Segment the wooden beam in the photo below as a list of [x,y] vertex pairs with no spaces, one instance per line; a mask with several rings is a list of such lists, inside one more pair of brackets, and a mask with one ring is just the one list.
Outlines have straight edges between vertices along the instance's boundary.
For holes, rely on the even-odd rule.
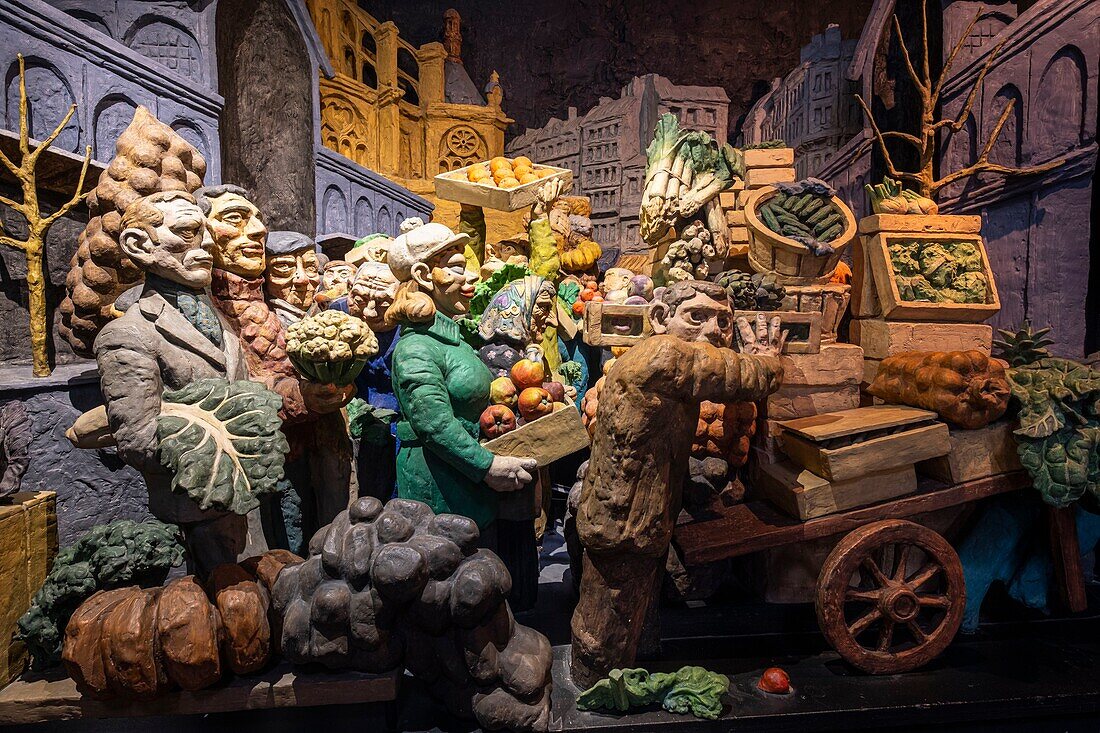
[[1046,507],[1052,559],[1056,582],[1061,601],[1070,612],[1077,613],[1087,610],[1087,601],[1076,522],[1076,505],[1062,508]]

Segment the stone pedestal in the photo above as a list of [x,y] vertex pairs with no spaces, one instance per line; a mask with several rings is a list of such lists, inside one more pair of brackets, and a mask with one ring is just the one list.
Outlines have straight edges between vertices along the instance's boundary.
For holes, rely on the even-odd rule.
[[56,493],[47,491],[16,493],[0,504],[0,572],[5,590],[0,597],[0,687],[4,686],[22,673],[26,663],[26,650],[24,644],[13,640],[18,620],[28,609],[32,598],[44,582],[57,551]]

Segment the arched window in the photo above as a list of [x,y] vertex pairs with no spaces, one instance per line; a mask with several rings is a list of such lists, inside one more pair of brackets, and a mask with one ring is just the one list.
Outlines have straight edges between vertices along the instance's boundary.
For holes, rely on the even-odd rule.
[[355,54],[351,47],[345,47],[344,52],[344,73],[349,76],[355,79],[359,79],[356,70],[356,59]]
[[372,57],[376,56],[376,43],[372,34],[368,31],[364,31],[361,35],[360,44],[361,50]]

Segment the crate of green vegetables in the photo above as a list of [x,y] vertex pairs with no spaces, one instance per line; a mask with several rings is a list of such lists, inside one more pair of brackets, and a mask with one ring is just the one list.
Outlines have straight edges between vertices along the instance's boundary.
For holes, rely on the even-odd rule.
[[352,383],[364,367],[368,359],[376,354],[379,348],[377,338],[364,321],[341,311],[326,310],[291,325],[287,330],[287,353],[292,363],[299,372],[314,382],[344,386]]

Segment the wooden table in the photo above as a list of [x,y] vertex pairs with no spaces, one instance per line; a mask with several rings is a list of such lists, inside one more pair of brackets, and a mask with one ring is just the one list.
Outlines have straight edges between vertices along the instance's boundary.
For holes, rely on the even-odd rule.
[[751,501],[715,510],[711,515],[677,526],[673,536],[686,564],[693,565],[706,563],[800,542],[849,532],[871,522],[886,519],[898,519],[962,504],[1030,486],[1030,479],[1025,472],[1014,472],[949,486],[937,482],[923,481],[917,493],[875,505],[805,521],[801,521],[782,513],[765,501]]
[[300,673],[285,661],[262,674],[248,677],[232,677],[218,686],[194,692],[173,692],[148,701],[99,700],[81,694],[71,678],[17,680],[0,690],[0,726],[80,718],[99,718],[205,714],[257,709],[385,702],[396,699],[400,675],[397,671],[379,675],[351,672],[324,672]]

